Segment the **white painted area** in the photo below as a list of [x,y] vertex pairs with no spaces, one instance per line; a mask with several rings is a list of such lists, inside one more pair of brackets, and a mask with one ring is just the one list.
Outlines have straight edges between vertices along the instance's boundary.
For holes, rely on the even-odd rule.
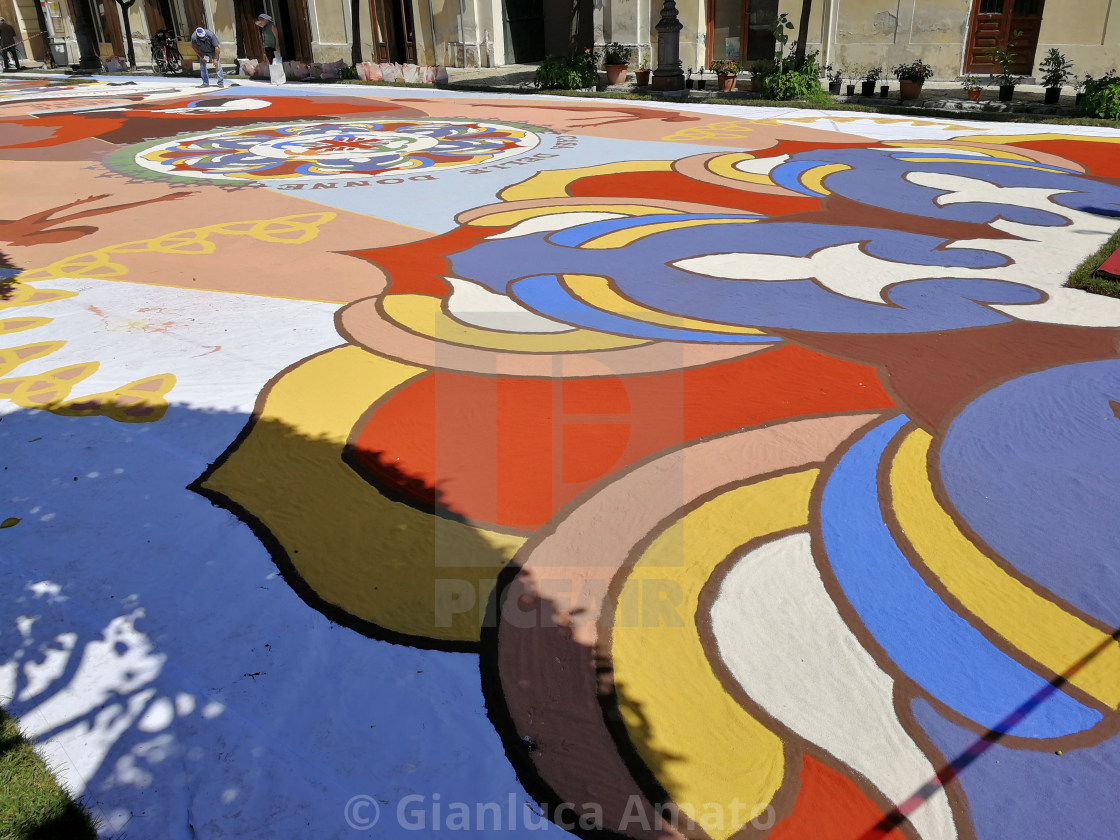
[[516,223],[503,232],[486,237],[487,240],[496,240],[512,238],[543,232],[554,232],[567,229],[589,223],[619,218],[623,218],[623,214],[604,212],[574,212],[572,213],[558,213],[536,216]]
[[789,155],[785,154],[772,157],[762,157],[749,159],[740,161],[735,164],[734,168],[739,171],[750,174],[767,175],[779,166],[789,160]]
[[[53,319],[48,325],[10,335],[0,341],[0,347],[64,340],[65,346],[51,354],[22,363],[8,377],[35,375],[69,365],[99,362],[98,371],[75,385],[71,398],[110,390],[148,376],[170,373],[178,380],[168,396],[169,402],[196,409],[251,413],[257,394],[248,384],[268,379],[278,371],[313,352],[342,343],[333,325],[335,304],[87,279],[63,279],[37,282],[38,287],[77,292],[76,297],[20,308],[15,314]],[[0,399],[0,416],[20,409]]]
[[453,292],[447,297],[447,308],[458,321],[485,329],[530,334],[572,332],[572,326],[540,315],[525,308],[508,296],[499,294],[473,281],[450,276],[443,278],[451,285]]
[[[831,754],[866,779],[893,803],[902,803],[922,788],[936,774],[932,764],[899,724],[893,705],[893,681],[880,669],[845,624],[826,591],[813,561],[809,534],[797,533],[764,544],[740,558],[725,578],[711,610],[711,625],[720,657],[750,698],[797,734]],[[923,840],[950,840],[958,836],[945,792],[940,790],[908,817]]]
[[220,104],[209,106],[202,105],[193,107],[159,109],[154,113],[176,113],[185,114],[220,113],[259,110],[269,107],[271,103],[265,100],[248,97],[241,97],[234,99],[223,100]]

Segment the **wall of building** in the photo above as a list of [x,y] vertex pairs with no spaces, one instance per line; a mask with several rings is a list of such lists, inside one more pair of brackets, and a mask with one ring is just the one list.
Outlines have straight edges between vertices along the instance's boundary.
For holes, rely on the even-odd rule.
[[1073,72],[1080,76],[1089,73],[1097,77],[1112,69],[1120,70],[1120,5],[1106,0],[1048,0],[1044,10],[1038,50],[1034,61],[1035,67],[1051,47],[1057,48],[1074,63]]
[[935,78],[957,78],[960,74],[972,0],[902,0],[892,5],[884,0],[833,0],[829,4],[831,44],[827,52],[829,62],[848,68],[860,66],[881,66],[886,72],[895,65],[920,59],[933,66]]

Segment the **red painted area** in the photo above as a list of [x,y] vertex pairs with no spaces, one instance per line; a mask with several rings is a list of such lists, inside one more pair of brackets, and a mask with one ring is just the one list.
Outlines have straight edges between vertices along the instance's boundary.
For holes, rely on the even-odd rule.
[[451,291],[444,278],[449,272],[448,256],[471,247],[496,232],[494,227],[460,226],[444,234],[396,246],[346,252],[351,256],[368,261],[382,269],[391,282],[386,294],[423,294],[442,298]]
[[578,179],[568,186],[572,197],[606,197],[685,201],[763,213],[767,215],[779,215],[812,211],[820,208],[820,198],[779,196],[736,189],[698,181],[675,172],[644,172],[601,175]]
[[697,438],[782,418],[892,407],[872,368],[820,355],[800,347],[788,346],[705,368],[629,377],[561,380],[494,378],[438,371],[416,380],[397,392],[375,411],[356,439],[355,462],[377,482],[426,505],[434,503],[472,521],[518,528],[536,528],[551,518],[555,511],[600,479],[654,453]]
[[1069,159],[1085,166],[1090,174],[1099,177],[1120,178],[1120,144],[1100,141],[1066,138],[1049,140],[1016,140],[1013,145],[1027,149],[1031,149]]
[[806,755],[802,757],[799,792],[791,814],[777,825],[768,836],[768,840],[835,840],[878,840],[888,838],[895,840],[903,836],[895,829],[887,831],[875,828],[884,817],[882,811],[868,799],[849,778]]
[[[374,101],[364,102],[257,95],[253,98],[268,99],[269,106],[260,110],[219,112],[200,110],[196,113],[189,113],[188,104],[196,98],[185,93],[182,98],[120,107],[111,111],[91,113],[43,113],[37,117],[0,121],[0,125],[9,124],[28,127],[54,129],[50,136],[23,143],[0,143],[0,148],[34,148],[59,145],[90,138],[98,138],[111,143],[126,144],[186,131],[232,130],[245,125],[294,119],[308,119],[364,115],[374,116],[390,110],[398,117],[412,112]],[[234,97],[220,93],[203,95],[200,99],[215,100]],[[73,107],[81,107],[81,99],[73,99]]]

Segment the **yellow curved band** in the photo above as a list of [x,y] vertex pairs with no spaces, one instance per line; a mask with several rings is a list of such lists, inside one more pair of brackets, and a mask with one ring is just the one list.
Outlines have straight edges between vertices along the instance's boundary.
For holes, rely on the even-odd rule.
[[737,488],[712,499],[665,528],[633,566],[616,603],[611,652],[620,709],[632,743],[679,808],[715,840],[725,840],[743,826],[724,824],[723,815],[746,811],[745,823],[762,812],[782,783],[785,771],[782,739],[748,713],[725,689],[712,669],[698,632],[696,619],[701,591],[715,570],[735,550],[752,539],[807,525],[810,496],[819,471],[811,469]]
[[[1113,709],[1120,705],[1120,646],[1108,636],[1026,586],[981,552],[960,529],[934,496],[928,473],[928,459],[932,438],[924,430],[915,430],[905,438],[892,463],[889,477],[893,506],[902,533],[914,548],[914,554],[974,616],[1037,663],[1059,675],[1065,675],[1069,682]],[[1099,649],[1095,656],[1076,667],[1086,654]]]

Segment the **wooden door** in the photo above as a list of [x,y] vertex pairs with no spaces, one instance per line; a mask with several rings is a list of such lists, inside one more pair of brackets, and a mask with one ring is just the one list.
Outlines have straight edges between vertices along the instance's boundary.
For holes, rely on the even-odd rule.
[[373,45],[374,61],[380,63],[390,62],[389,37],[387,27],[391,19],[383,0],[370,0],[369,4],[371,28]]
[[255,23],[257,16],[264,8],[252,0],[234,0],[237,57],[253,58],[260,61],[265,59],[260,32]]
[[996,47],[1004,47],[1013,43],[1016,61],[1009,71],[1015,74],[1031,75],[1034,68],[1034,61],[1043,12],[1044,0],[972,0],[969,41],[966,50],[965,73],[994,74],[1002,71],[992,60],[988,51]]
[[289,37],[286,44],[289,54],[282,57],[286,60],[294,60],[307,63],[312,62],[312,40],[309,19],[310,15],[307,0],[288,0],[287,7],[287,15],[289,30]]
[[545,59],[544,9],[542,0],[506,0],[503,4],[505,15],[505,23],[512,46],[512,62],[507,57],[507,62],[514,63],[536,62]]
[[375,59],[380,62],[415,63],[417,56],[417,46],[411,0],[371,0],[370,9]]

